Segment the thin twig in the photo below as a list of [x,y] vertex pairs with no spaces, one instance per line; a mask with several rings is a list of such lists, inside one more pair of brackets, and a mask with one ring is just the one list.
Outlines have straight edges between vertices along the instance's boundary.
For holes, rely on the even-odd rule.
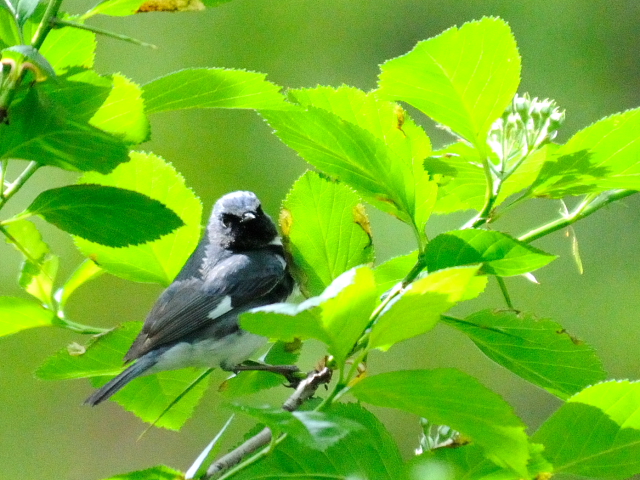
[[39,50],[47,36],[53,25],[52,21],[56,16],[63,0],[49,0],[46,9],[40,22],[32,38],[31,43],[34,48]]
[[495,277],[497,281],[504,298],[508,308],[510,309],[514,309],[514,307],[503,277],[499,276]]
[[[272,434],[269,428],[265,428],[256,435],[248,440],[231,452],[230,452],[219,459],[210,466],[205,477],[206,480],[211,480],[218,477],[238,464],[242,459],[269,444],[272,440]],[[328,383],[331,380],[332,370],[324,366],[321,370],[310,372],[305,379],[301,381],[295,391],[284,403],[282,409],[289,411],[295,411],[307,400],[313,396],[320,385]],[[253,463],[267,454],[270,449],[266,449],[249,459],[245,464],[237,466],[243,468],[248,464]],[[285,437],[281,437],[277,440],[280,441]]]
[[97,27],[58,18],[53,18],[52,23],[58,27],[71,27],[87,31],[119,40],[128,42],[140,46],[153,49],[158,49],[156,45],[145,42],[129,36],[117,33]]
[[29,179],[38,169],[42,165],[32,160],[27,166],[24,171],[20,174],[16,180],[7,187],[2,198],[0,200],[0,208],[2,208],[8,201]]
[[529,243],[556,231],[565,228],[590,215],[613,202],[637,193],[639,192],[635,190],[614,190],[601,193],[598,197],[587,203],[582,203],[569,215],[565,216],[533,230],[519,237],[519,240],[525,243]]

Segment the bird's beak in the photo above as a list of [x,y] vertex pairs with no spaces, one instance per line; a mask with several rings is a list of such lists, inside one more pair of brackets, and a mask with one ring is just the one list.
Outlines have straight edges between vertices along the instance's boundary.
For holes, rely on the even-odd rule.
[[247,212],[242,215],[242,217],[241,222],[244,223],[252,220],[256,218],[256,216],[254,213],[250,212]]

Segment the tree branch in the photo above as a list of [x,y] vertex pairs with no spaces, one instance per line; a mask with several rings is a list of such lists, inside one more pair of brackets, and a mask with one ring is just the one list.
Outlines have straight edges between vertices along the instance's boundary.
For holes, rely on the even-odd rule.
[[[206,480],[212,480],[218,478],[225,472],[235,466],[246,456],[269,444],[272,440],[272,434],[269,428],[265,428],[256,435],[245,442],[234,450],[223,456],[213,463],[207,471]],[[284,403],[282,409],[289,411],[295,411],[307,400],[313,396],[321,384],[326,384],[331,380],[332,370],[324,366],[321,370],[310,372],[305,379],[300,382],[294,392]],[[270,449],[266,449],[248,460],[247,464],[253,463],[267,454]],[[238,469],[242,468],[247,465],[238,465]],[[284,436],[277,440],[279,441],[284,438]]]

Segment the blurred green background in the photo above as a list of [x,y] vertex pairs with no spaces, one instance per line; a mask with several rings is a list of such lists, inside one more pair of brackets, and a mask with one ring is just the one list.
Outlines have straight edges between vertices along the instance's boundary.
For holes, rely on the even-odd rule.
[[[379,63],[409,51],[417,43],[451,26],[492,14],[510,22],[523,58],[521,92],[555,99],[568,113],[558,141],[565,141],[576,131],[606,115],[640,105],[640,3],[634,0],[492,1],[477,2],[385,0],[236,0],[205,12],[174,14],[144,14],[127,18],[96,18],[89,22],[160,46],[156,51],[105,38],[99,39],[96,69],[102,73],[121,72],[140,84],[183,67],[230,67],[266,72],[269,80],[286,87],[350,84],[366,90],[375,88]],[[86,341],[71,333],[52,329],[37,329],[0,339],[0,478],[89,480],[163,463],[185,470],[228,416],[214,387],[181,433],[154,430],[137,440],[145,425],[112,402],[94,409],[80,405],[91,389],[87,381],[47,382],[34,379],[32,372],[46,357],[73,341]],[[538,273],[539,286],[517,277],[508,281],[516,307],[555,320],[597,349],[611,378],[638,378],[640,254],[636,240],[640,234],[640,198],[632,197],[576,225],[585,271],[581,276],[570,256],[570,240],[561,231],[535,245],[562,257]],[[292,182],[306,169],[305,163],[278,141],[264,122],[253,112],[208,110],[158,114],[151,119],[153,139],[142,147],[171,161],[204,202],[207,212],[217,197],[236,188],[256,191],[273,217]],[[504,396],[533,430],[559,405],[556,399],[487,361],[468,340],[443,326],[430,333],[397,346],[385,355],[372,355],[370,370],[456,366],[472,374]],[[69,308],[69,317],[82,323],[110,326],[122,321],[143,319],[161,289],[157,286],[133,284],[106,275],[78,292]],[[370,209],[379,262],[413,248],[411,233],[402,225]],[[536,201],[501,220],[500,227],[517,235],[557,215],[558,202]],[[10,203],[10,214],[23,209],[41,189],[73,182],[76,175],[48,168],[40,171],[26,189]],[[417,445],[418,424],[411,416],[390,411],[379,411],[407,457]],[[0,244],[0,295],[22,295],[15,282],[20,258],[13,248]],[[41,223],[46,240],[62,255],[62,278],[82,260],[67,236]],[[433,219],[428,228],[432,234],[458,226],[468,215]],[[465,310],[504,306],[494,284],[487,295]],[[450,140],[429,121],[422,120],[436,147]],[[312,346],[304,355],[303,368],[311,368],[322,351]],[[239,439],[250,422],[236,422],[227,444]],[[62,8],[81,13],[91,4],[78,0]],[[215,382],[225,377],[217,371]]]

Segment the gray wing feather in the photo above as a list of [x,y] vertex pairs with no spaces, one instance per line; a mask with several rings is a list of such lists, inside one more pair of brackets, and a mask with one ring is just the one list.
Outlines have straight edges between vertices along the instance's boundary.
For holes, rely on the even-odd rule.
[[[160,346],[175,342],[196,331],[205,328],[209,330],[208,334],[214,336],[218,324],[222,333],[229,330],[230,325],[226,319],[233,318],[233,327],[237,328],[237,315],[252,307],[285,299],[262,299],[285,278],[284,266],[276,255],[234,255],[215,266],[204,279],[194,278],[175,282],[164,291],[148,315],[142,330],[125,357],[125,361],[129,362]],[[208,316],[228,295],[231,299],[232,310],[220,317],[212,318]]]

